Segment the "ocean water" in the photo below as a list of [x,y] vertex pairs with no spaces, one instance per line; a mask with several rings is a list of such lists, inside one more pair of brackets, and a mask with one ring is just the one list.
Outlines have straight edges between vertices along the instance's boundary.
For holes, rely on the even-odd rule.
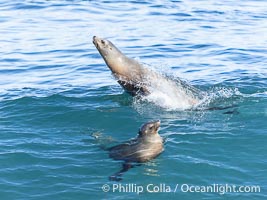
[[[0,181],[0,200],[23,199],[65,199],[163,199],[267,199],[267,194],[267,48],[267,2],[262,0],[194,1],[192,0],[120,1],[40,0],[1,0],[0,5]],[[92,43],[93,35],[109,39],[128,56],[136,59],[159,71],[182,79],[208,94],[203,104],[207,106],[235,106],[225,110],[209,110],[202,109],[192,111],[177,107],[177,101],[168,94],[169,88],[165,88],[167,95],[160,93],[147,99],[136,99],[126,94],[113,77]],[[107,152],[100,147],[102,143],[122,142],[136,136],[139,128],[144,122],[161,119],[160,134],[166,139],[164,152],[157,158],[147,163],[135,167],[124,173],[120,182],[110,181],[108,177],[121,169],[122,162],[110,159]],[[247,187],[245,192],[222,191],[225,186]],[[202,192],[196,191],[196,186],[203,187],[212,186],[217,187],[217,191]],[[252,185],[261,189],[257,192],[251,192]],[[160,186],[166,189],[157,190]],[[150,188],[151,184],[157,188]]]

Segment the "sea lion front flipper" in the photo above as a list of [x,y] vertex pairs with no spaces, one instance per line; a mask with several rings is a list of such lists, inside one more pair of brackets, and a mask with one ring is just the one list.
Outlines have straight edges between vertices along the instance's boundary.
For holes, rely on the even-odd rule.
[[109,180],[112,181],[120,181],[122,180],[121,175],[122,177],[123,173],[127,172],[129,169],[133,168],[133,165],[130,163],[126,162],[122,164],[122,169],[118,172],[117,172],[109,177]]

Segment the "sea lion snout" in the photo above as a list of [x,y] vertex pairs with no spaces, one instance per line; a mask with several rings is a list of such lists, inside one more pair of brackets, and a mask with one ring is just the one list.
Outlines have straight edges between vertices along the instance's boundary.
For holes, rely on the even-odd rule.
[[93,36],[93,42],[97,42],[98,41],[102,39],[96,36]]
[[97,39],[97,37],[95,36],[93,36],[93,42],[92,40],[93,44],[97,47],[95,48],[98,48]]
[[155,124],[155,128],[157,128],[157,131],[160,127],[160,123],[161,124],[160,120],[158,120],[154,122]]

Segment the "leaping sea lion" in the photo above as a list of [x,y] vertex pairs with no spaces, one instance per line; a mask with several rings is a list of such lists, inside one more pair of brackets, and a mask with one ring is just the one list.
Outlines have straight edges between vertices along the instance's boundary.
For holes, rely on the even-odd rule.
[[[152,98],[159,94],[163,96],[168,98],[159,99],[159,103],[165,105],[169,106],[170,104],[167,100],[171,100],[171,105],[175,101],[175,108],[182,110],[190,109],[195,111],[210,110],[223,110],[236,107],[236,105],[222,107],[216,106],[209,108],[204,107],[199,109],[199,105],[203,104],[203,92],[181,80],[178,78],[173,79],[146,67],[137,61],[126,56],[111,42],[107,40],[94,36],[93,38],[93,42],[96,47],[114,76],[117,80],[119,84],[123,87],[125,91],[129,93],[133,96],[139,95],[144,96],[152,96]],[[223,114],[228,114],[239,113],[234,111],[230,111]]]
[[164,92],[166,91],[166,88],[162,88],[162,85],[165,85],[170,92],[175,94],[175,98],[182,103],[184,108],[190,108],[199,103],[198,95],[196,91],[198,91],[197,89],[187,84],[179,79],[175,80],[168,79],[161,74],[155,71],[144,66],[137,61],[126,56],[111,42],[105,39],[102,39],[96,36],[93,37],[93,42],[95,46],[103,58],[109,68],[120,85],[129,93],[134,96],[139,95],[147,95],[151,94],[153,90],[157,90],[158,89]]
[[137,138],[128,141],[122,144],[117,145],[107,149],[110,157],[116,160],[124,160],[123,169],[116,173],[109,178],[112,180],[117,180],[115,181],[121,180],[121,175],[125,172],[132,168],[132,163],[143,163],[151,160],[156,157],[164,150],[163,141],[162,137],[158,133],[160,125],[160,120],[156,121],[152,121],[144,124],[139,130]]

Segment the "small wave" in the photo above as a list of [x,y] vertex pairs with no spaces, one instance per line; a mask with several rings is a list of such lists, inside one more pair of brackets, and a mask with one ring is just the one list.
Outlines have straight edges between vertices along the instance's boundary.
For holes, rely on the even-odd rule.
[[263,92],[258,92],[247,96],[252,97],[260,97],[267,98],[267,91]]
[[243,173],[246,173],[246,170],[240,167],[235,166],[226,164],[227,163],[215,161],[204,159],[194,157],[190,156],[180,155],[179,156],[175,155],[176,156],[171,156],[176,159],[178,158],[184,162],[196,164],[202,164],[207,165],[213,167],[215,167],[226,170],[231,170]]

